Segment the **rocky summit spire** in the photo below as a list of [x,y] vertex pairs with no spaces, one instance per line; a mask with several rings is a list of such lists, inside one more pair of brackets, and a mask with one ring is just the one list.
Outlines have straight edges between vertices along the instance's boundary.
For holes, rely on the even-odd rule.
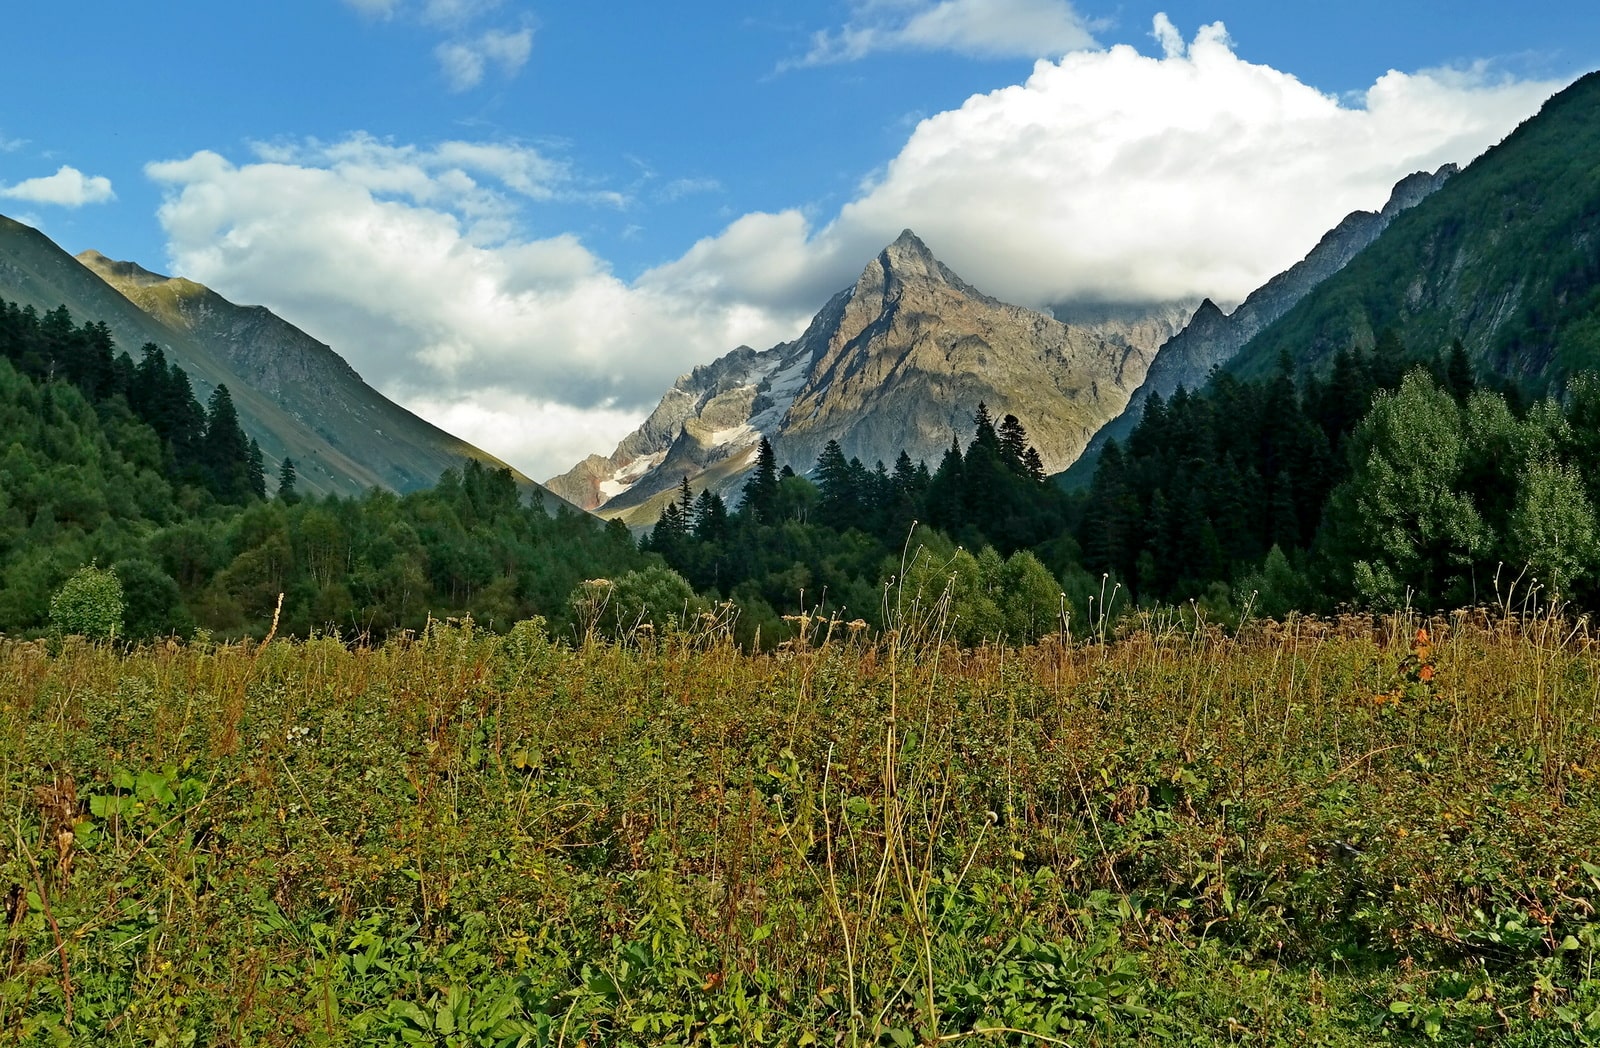
[[867,323],[873,317],[892,309],[908,288],[943,289],[996,306],[1001,305],[970,285],[937,258],[920,238],[910,229],[906,229],[865,267],[852,292],[850,312],[855,313],[858,324]]
[[945,280],[944,267],[915,233],[908,228],[902,231],[896,240],[881,252],[877,261],[885,270],[904,279],[916,276],[941,281]]

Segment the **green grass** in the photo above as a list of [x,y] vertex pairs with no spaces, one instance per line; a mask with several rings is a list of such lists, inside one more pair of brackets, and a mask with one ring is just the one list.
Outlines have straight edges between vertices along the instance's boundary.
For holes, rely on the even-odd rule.
[[1230,638],[1213,629],[1147,618],[1111,644],[953,650],[922,637],[830,639],[751,656],[718,635],[562,647],[529,623],[505,637],[450,625],[410,643],[351,651],[334,639],[222,647],[198,643],[133,650],[0,642],[0,1044],[188,1045],[1041,1044],[1588,1044],[1600,1037],[1600,779],[1600,664],[1587,633],[1555,622],[1485,623],[1462,617],[1435,623],[1424,651],[1409,620],[1267,623]]

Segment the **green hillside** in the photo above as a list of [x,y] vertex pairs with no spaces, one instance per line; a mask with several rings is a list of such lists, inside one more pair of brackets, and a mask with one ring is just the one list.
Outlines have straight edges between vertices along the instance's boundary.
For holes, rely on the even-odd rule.
[[1324,369],[1338,349],[1372,349],[1383,331],[1392,330],[1410,354],[1433,354],[1459,338],[1476,366],[1513,379],[1538,392],[1557,387],[1570,373],[1600,365],[1600,73],[1594,72],[1548,101],[1541,111],[1420,205],[1398,217],[1379,239],[1244,348],[1228,369],[1247,378],[1269,375],[1283,352],[1302,366]]
[[[431,486],[443,471],[470,457],[498,470],[505,463],[411,414],[367,385],[336,353],[262,308],[236,306],[194,282],[167,278],[90,253],[88,265],[65,252],[39,231],[0,215],[0,298],[35,307],[41,314],[64,305],[75,318],[105,322],[119,349],[137,357],[141,345],[154,343],[188,373],[202,402],[220,384],[230,388],[245,430],[259,441],[270,474],[286,456],[296,462],[302,489],[313,494],[358,494],[373,487],[402,492]],[[548,500],[554,497],[527,478],[515,473],[519,488]]]
[[424,628],[430,620],[466,617],[496,627],[538,614],[559,625],[572,620],[570,596],[587,577],[618,577],[620,590],[653,562],[638,552],[620,525],[606,529],[593,516],[563,509],[552,514],[519,491],[509,470],[491,470],[470,459],[444,471],[434,487],[398,496],[374,487],[358,497],[301,498],[287,470],[270,501],[225,393],[215,394],[205,410],[192,399],[184,372],[152,352],[136,365],[126,355],[112,359],[98,323],[72,330],[59,309],[43,318],[8,306],[0,310],[0,637],[57,632],[98,632],[57,606],[71,581],[98,575],[119,591],[102,623],[104,631],[131,640],[189,634],[196,626],[226,637],[270,631],[301,636],[327,629],[376,635]]

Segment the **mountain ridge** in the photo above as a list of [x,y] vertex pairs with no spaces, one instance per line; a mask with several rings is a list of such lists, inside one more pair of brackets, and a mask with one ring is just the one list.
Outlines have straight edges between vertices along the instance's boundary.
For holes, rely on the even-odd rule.
[[1156,347],[1121,336],[1109,320],[1100,334],[1073,327],[1047,314],[1002,302],[972,286],[941,261],[908,229],[870,260],[852,286],[832,296],[798,338],[761,352],[743,346],[680,377],[642,426],[607,457],[593,456],[546,484],[563,497],[636,526],[647,524],[686,475],[730,493],[749,466],[762,436],[772,441],[780,464],[805,473],[829,440],[837,440],[847,457],[890,461],[901,451],[934,462],[983,401],[997,418],[1011,412],[1023,420],[1047,465],[1069,462],[1099,426],[1117,411],[1142,378]]
[[1547,388],[1574,371],[1600,365],[1600,172],[1591,159],[1600,153],[1600,71],[1576,80],[1449,182],[1445,188],[1394,220],[1372,247],[1253,338],[1227,366],[1244,378],[1267,373],[1283,351],[1302,367],[1322,368],[1339,349],[1373,349],[1383,331],[1392,331],[1410,354],[1440,352],[1459,339],[1475,366],[1537,389]]
[[1170,398],[1180,386],[1193,390],[1205,384],[1214,368],[1227,364],[1254,337],[1345,266],[1381,236],[1398,215],[1416,206],[1460,172],[1456,164],[1445,164],[1433,172],[1416,172],[1396,182],[1385,205],[1378,211],[1354,210],[1327,232],[1299,263],[1274,276],[1250,294],[1232,313],[1226,313],[1207,297],[1186,326],[1159,348],[1145,378],[1120,415],[1100,430],[1067,474],[1068,483],[1080,483],[1090,475],[1107,441],[1124,441],[1136,426],[1150,395]]
[[[413,415],[366,384],[339,354],[261,306],[237,306],[195,281],[165,275],[91,251],[75,259],[37,229],[0,214],[0,296],[43,311],[65,305],[76,321],[105,321],[121,350],[136,358],[144,343],[159,344],[169,361],[185,368],[202,400],[218,385],[227,384],[247,432],[258,440],[271,473],[286,456],[296,460],[300,488],[307,493],[354,495],[376,486],[402,492],[432,485],[444,470],[470,457],[498,469],[507,464]],[[519,487],[549,505],[552,495],[513,469]]]

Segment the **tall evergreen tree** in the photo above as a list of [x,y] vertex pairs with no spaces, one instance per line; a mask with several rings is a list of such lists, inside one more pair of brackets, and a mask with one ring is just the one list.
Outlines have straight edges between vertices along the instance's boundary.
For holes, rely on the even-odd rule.
[[722,541],[727,537],[728,527],[727,511],[723,500],[709,488],[702,490],[695,503],[693,519],[695,536],[698,541],[714,543]]
[[209,398],[202,451],[202,463],[212,492],[220,501],[237,504],[246,501],[251,489],[249,472],[250,454],[247,439],[242,429],[230,394],[225,384],[219,384]]
[[278,474],[276,494],[277,498],[286,503],[291,504],[298,502],[300,497],[297,491],[297,470],[293,459],[286,456],[281,462]]
[[250,493],[257,498],[264,499],[266,494],[265,487],[265,468],[263,456],[259,445],[256,439],[252,437],[249,444],[248,471]]
[[964,463],[958,440],[953,437],[950,448],[945,452],[940,464],[931,477],[928,485],[925,504],[927,516],[931,525],[953,533],[965,522],[964,497],[965,486]]
[[974,430],[973,445],[981,446],[990,450],[998,457],[1000,449],[1000,439],[996,431],[994,423],[985,403],[981,401],[973,418]]
[[1015,473],[1021,474],[1026,472],[1025,460],[1028,444],[1026,431],[1020,420],[1013,414],[1008,413],[1002,420],[998,432],[1002,462]]
[[747,510],[759,523],[774,523],[778,496],[778,474],[775,461],[775,453],[768,439],[764,435],[759,443],[755,472],[745,486],[741,511]]
[[680,479],[677,501],[682,527],[685,532],[693,531],[696,525],[694,496],[686,473]]
[[843,530],[858,520],[860,509],[850,464],[845,458],[837,441],[830,439],[819,454],[814,473],[820,494],[817,510],[819,522],[837,530]]

